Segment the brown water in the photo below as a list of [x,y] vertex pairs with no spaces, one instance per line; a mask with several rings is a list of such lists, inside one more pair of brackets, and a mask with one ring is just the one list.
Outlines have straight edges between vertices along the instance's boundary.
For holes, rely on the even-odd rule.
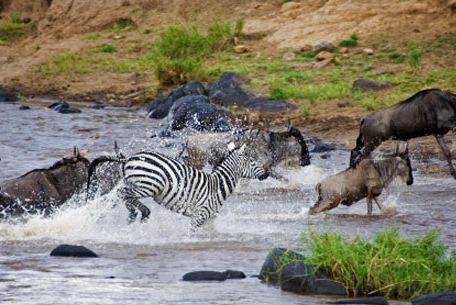
[[[189,220],[162,208],[151,201],[145,201],[152,210],[152,217],[148,223],[127,225],[127,211],[112,192],[85,205],[77,196],[63,209],[51,218],[32,217],[26,223],[16,224],[0,223],[0,303],[5,304],[286,304],[323,304],[328,301],[327,297],[294,295],[264,284],[252,277],[242,280],[231,280],[220,283],[190,283],[181,281],[182,275],[188,271],[237,269],[245,272],[248,276],[258,274],[265,257],[271,246],[294,247],[300,234],[309,230],[330,230],[352,235],[356,233],[371,235],[378,230],[398,225],[404,235],[411,236],[436,227],[441,229],[444,241],[452,248],[456,248],[456,183],[453,179],[425,177],[415,173],[415,184],[410,187],[401,186],[393,187],[381,196],[387,207],[397,210],[397,215],[390,217],[377,216],[365,217],[366,205],[363,201],[352,207],[340,207],[325,215],[309,217],[306,212],[315,200],[314,185],[321,179],[346,167],[348,158],[347,151],[334,151],[328,160],[321,159],[318,154],[312,154],[312,166],[299,169],[283,169],[282,173],[289,179],[288,183],[273,180],[259,181],[243,181],[233,196],[228,199],[221,213],[214,221],[195,233],[188,231]],[[158,150],[174,157],[182,145],[177,139],[151,139],[150,135],[160,128],[157,121],[145,119],[142,112],[125,109],[83,110],[83,114],[60,114],[38,106],[29,111],[19,111],[17,105],[0,104],[0,148],[1,166],[0,179],[11,178],[37,167],[46,167],[64,155],[70,153],[74,145],[95,155],[112,152],[112,143],[116,139],[124,152],[130,153],[144,148]],[[89,247],[101,256],[96,259],[53,258],[48,253],[60,243],[80,244]]]

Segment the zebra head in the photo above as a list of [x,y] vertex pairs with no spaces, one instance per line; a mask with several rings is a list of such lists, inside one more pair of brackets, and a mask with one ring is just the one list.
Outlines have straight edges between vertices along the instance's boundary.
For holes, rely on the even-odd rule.
[[256,179],[262,180],[266,179],[269,175],[269,171],[263,167],[259,165],[257,161],[249,157],[244,154],[246,147],[245,143],[236,151],[234,151],[239,157],[241,172],[241,178]]

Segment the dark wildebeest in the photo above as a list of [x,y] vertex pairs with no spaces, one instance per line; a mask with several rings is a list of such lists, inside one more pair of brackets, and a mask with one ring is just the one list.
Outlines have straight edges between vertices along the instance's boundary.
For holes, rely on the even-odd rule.
[[444,141],[443,136],[451,130],[456,130],[456,95],[449,92],[436,89],[430,89],[421,91],[404,101],[387,109],[371,113],[367,115],[361,120],[359,135],[356,142],[356,147],[352,150],[350,160],[350,166],[355,167],[361,160],[365,158],[378,146],[384,141],[390,139],[406,141],[413,138],[430,135],[434,135],[444,154],[448,162],[452,176],[456,179],[456,170],[453,165],[450,151]]
[[413,184],[413,175],[407,148],[404,153],[400,154],[396,152],[395,156],[380,160],[365,159],[360,162],[356,168],[349,168],[335,175],[326,178],[316,185],[316,189],[318,193],[318,199],[314,206],[309,209],[309,215],[311,215],[334,208],[341,204],[349,206],[364,198],[367,198],[367,207],[368,215],[372,215],[372,199],[374,199],[380,210],[384,210],[383,206],[377,197],[381,194],[382,190],[390,184],[395,178],[399,178],[408,185]]
[[74,156],[61,159],[47,169],[35,169],[17,178],[5,181],[0,184],[0,218],[14,217],[28,213],[32,214],[41,213],[48,215],[57,207],[58,207],[66,201],[74,194],[83,190],[87,180],[87,175],[90,162],[85,158],[80,156],[79,152],[75,147]]

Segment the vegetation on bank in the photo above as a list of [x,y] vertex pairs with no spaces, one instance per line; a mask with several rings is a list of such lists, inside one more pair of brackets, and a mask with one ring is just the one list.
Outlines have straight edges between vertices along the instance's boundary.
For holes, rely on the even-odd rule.
[[26,36],[27,33],[25,25],[20,18],[16,16],[12,16],[0,23],[0,45],[6,45],[11,43]]
[[[235,37],[242,42],[243,19],[239,19],[236,23],[222,22],[215,22],[202,26],[178,24],[167,25],[160,30],[141,30],[126,22],[117,23],[105,31],[88,34],[83,38],[93,42],[94,46],[77,52],[67,52],[55,54],[50,60],[37,68],[37,73],[48,76],[99,73],[107,72],[118,73],[137,73],[166,85],[173,86],[194,79],[205,81],[218,78],[223,71],[235,71],[247,76],[252,80],[246,87],[258,93],[270,96],[274,99],[287,99],[299,104],[301,108],[300,114],[304,116],[320,114],[326,102],[345,100],[349,107],[359,106],[367,110],[373,110],[385,108],[405,99],[420,90],[433,87],[454,90],[456,86],[456,36],[453,32],[428,41],[412,42],[389,41],[387,36],[370,41],[368,45],[360,37],[353,35],[339,42],[338,46],[349,46],[349,53],[343,55],[337,50],[331,54],[335,58],[331,64],[323,68],[315,68],[315,53],[311,51],[296,51],[293,58],[286,60],[281,55],[271,55],[255,52],[237,54],[232,50]],[[387,90],[362,92],[352,90],[353,81],[360,78],[380,81],[388,80],[393,86]],[[144,35],[144,39],[129,40],[128,37],[132,30]],[[363,44],[375,50],[373,55],[367,55],[359,52]]]
[[439,239],[439,234],[437,230],[431,230],[422,236],[413,239],[400,236],[399,229],[389,229],[377,233],[374,239],[363,238],[358,235],[351,240],[338,233],[328,232],[321,233],[313,232],[302,235],[301,244],[306,257],[302,258],[294,256],[284,256],[279,259],[279,263],[282,267],[291,261],[301,260],[305,263],[309,263],[326,272],[330,277],[344,285],[349,293],[355,296],[361,296],[382,295],[388,298],[401,299],[410,299],[428,293],[449,290],[456,291],[456,252],[454,251],[449,255],[447,248]]

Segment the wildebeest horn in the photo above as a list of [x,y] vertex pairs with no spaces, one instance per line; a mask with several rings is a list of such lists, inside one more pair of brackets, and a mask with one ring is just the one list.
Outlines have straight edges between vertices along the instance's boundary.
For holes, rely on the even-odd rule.
[[119,153],[119,149],[117,141],[114,141],[114,151],[116,155]]

